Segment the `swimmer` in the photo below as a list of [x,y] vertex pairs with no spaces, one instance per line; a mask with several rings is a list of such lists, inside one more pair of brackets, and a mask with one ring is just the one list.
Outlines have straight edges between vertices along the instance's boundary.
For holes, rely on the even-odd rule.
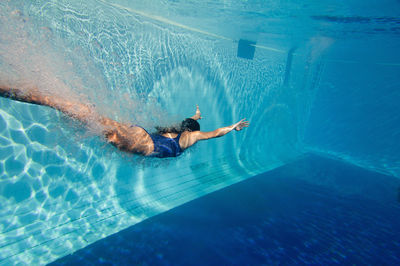
[[168,127],[156,127],[157,132],[153,134],[149,134],[145,129],[137,125],[132,125],[121,123],[106,117],[102,116],[95,111],[93,106],[76,102],[71,102],[59,96],[53,95],[45,95],[37,89],[33,89],[25,91],[4,86],[0,86],[0,96],[18,101],[46,106],[53,108],[67,115],[72,118],[80,121],[85,124],[93,123],[100,128],[107,141],[122,151],[129,152],[145,156],[157,157],[161,158],[179,156],[185,150],[199,141],[223,136],[233,130],[239,131],[249,126],[249,122],[244,119],[230,126],[219,128],[210,132],[204,132],[200,131],[200,125],[197,120],[201,119],[201,113],[197,105],[195,115],[182,121],[181,125]]

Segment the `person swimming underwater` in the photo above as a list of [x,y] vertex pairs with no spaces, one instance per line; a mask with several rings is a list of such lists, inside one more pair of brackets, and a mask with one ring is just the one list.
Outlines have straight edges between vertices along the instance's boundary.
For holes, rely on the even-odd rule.
[[129,152],[145,156],[157,157],[162,158],[179,156],[185,150],[199,141],[223,136],[233,130],[239,131],[249,126],[249,122],[244,119],[230,126],[219,128],[213,131],[207,132],[200,131],[200,124],[196,121],[201,119],[201,113],[197,104],[195,115],[182,121],[180,125],[168,127],[156,127],[157,132],[152,134],[148,133],[145,129],[137,125],[130,125],[118,122],[109,118],[102,116],[95,111],[93,106],[76,102],[72,102],[55,95],[45,95],[37,89],[24,90],[16,89],[6,86],[0,86],[0,96],[18,101],[47,106],[55,109],[65,114],[86,124],[94,124],[100,128],[107,141],[122,151]]

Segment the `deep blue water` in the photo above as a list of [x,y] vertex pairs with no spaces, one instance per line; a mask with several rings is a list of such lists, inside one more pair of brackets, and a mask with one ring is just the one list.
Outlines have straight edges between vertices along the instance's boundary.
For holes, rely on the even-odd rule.
[[400,179],[365,170],[343,162],[312,155],[307,155],[301,159],[271,171],[267,172],[190,202],[151,218],[116,234],[108,237],[59,260],[50,265],[262,265],[336,265],[398,265],[400,261]]

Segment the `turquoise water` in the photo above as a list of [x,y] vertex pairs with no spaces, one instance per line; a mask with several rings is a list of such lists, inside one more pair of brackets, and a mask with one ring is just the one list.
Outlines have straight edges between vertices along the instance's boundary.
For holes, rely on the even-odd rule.
[[[200,123],[204,131],[231,124],[245,117],[252,122],[251,127],[222,138],[200,143],[176,159],[151,159],[122,153],[105,143],[93,128],[88,130],[53,109],[0,99],[0,263],[47,263],[155,215],[219,189],[293,161],[306,151],[326,154],[372,170],[399,177],[398,158],[399,110],[396,106],[400,56],[398,52],[399,37],[397,1],[369,1],[367,8],[362,1],[297,2],[293,1],[91,1],[1,1],[0,6],[0,82],[26,88],[34,86],[43,91],[94,104],[98,112],[119,121],[142,125],[148,129],[178,121],[194,114],[195,104],[199,104],[204,118]],[[239,38],[257,41],[254,58],[250,60],[236,57]]]

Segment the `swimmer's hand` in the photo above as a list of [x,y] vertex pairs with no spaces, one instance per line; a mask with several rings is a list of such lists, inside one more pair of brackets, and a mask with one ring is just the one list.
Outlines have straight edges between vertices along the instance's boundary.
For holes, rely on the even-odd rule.
[[196,111],[195,115],[191,117],[192,119],[197,120],[204,118],[202,116],[201,118],[201,113],[199,109],[199,107],[200,106],[196,105]]
[[241,130],[245,127],[248,127],[249,125],[249,121],[245,121],[245,119],[243,119],[241,120],[235,124],[234,123],[233,127],[236,131],[240,131]]

